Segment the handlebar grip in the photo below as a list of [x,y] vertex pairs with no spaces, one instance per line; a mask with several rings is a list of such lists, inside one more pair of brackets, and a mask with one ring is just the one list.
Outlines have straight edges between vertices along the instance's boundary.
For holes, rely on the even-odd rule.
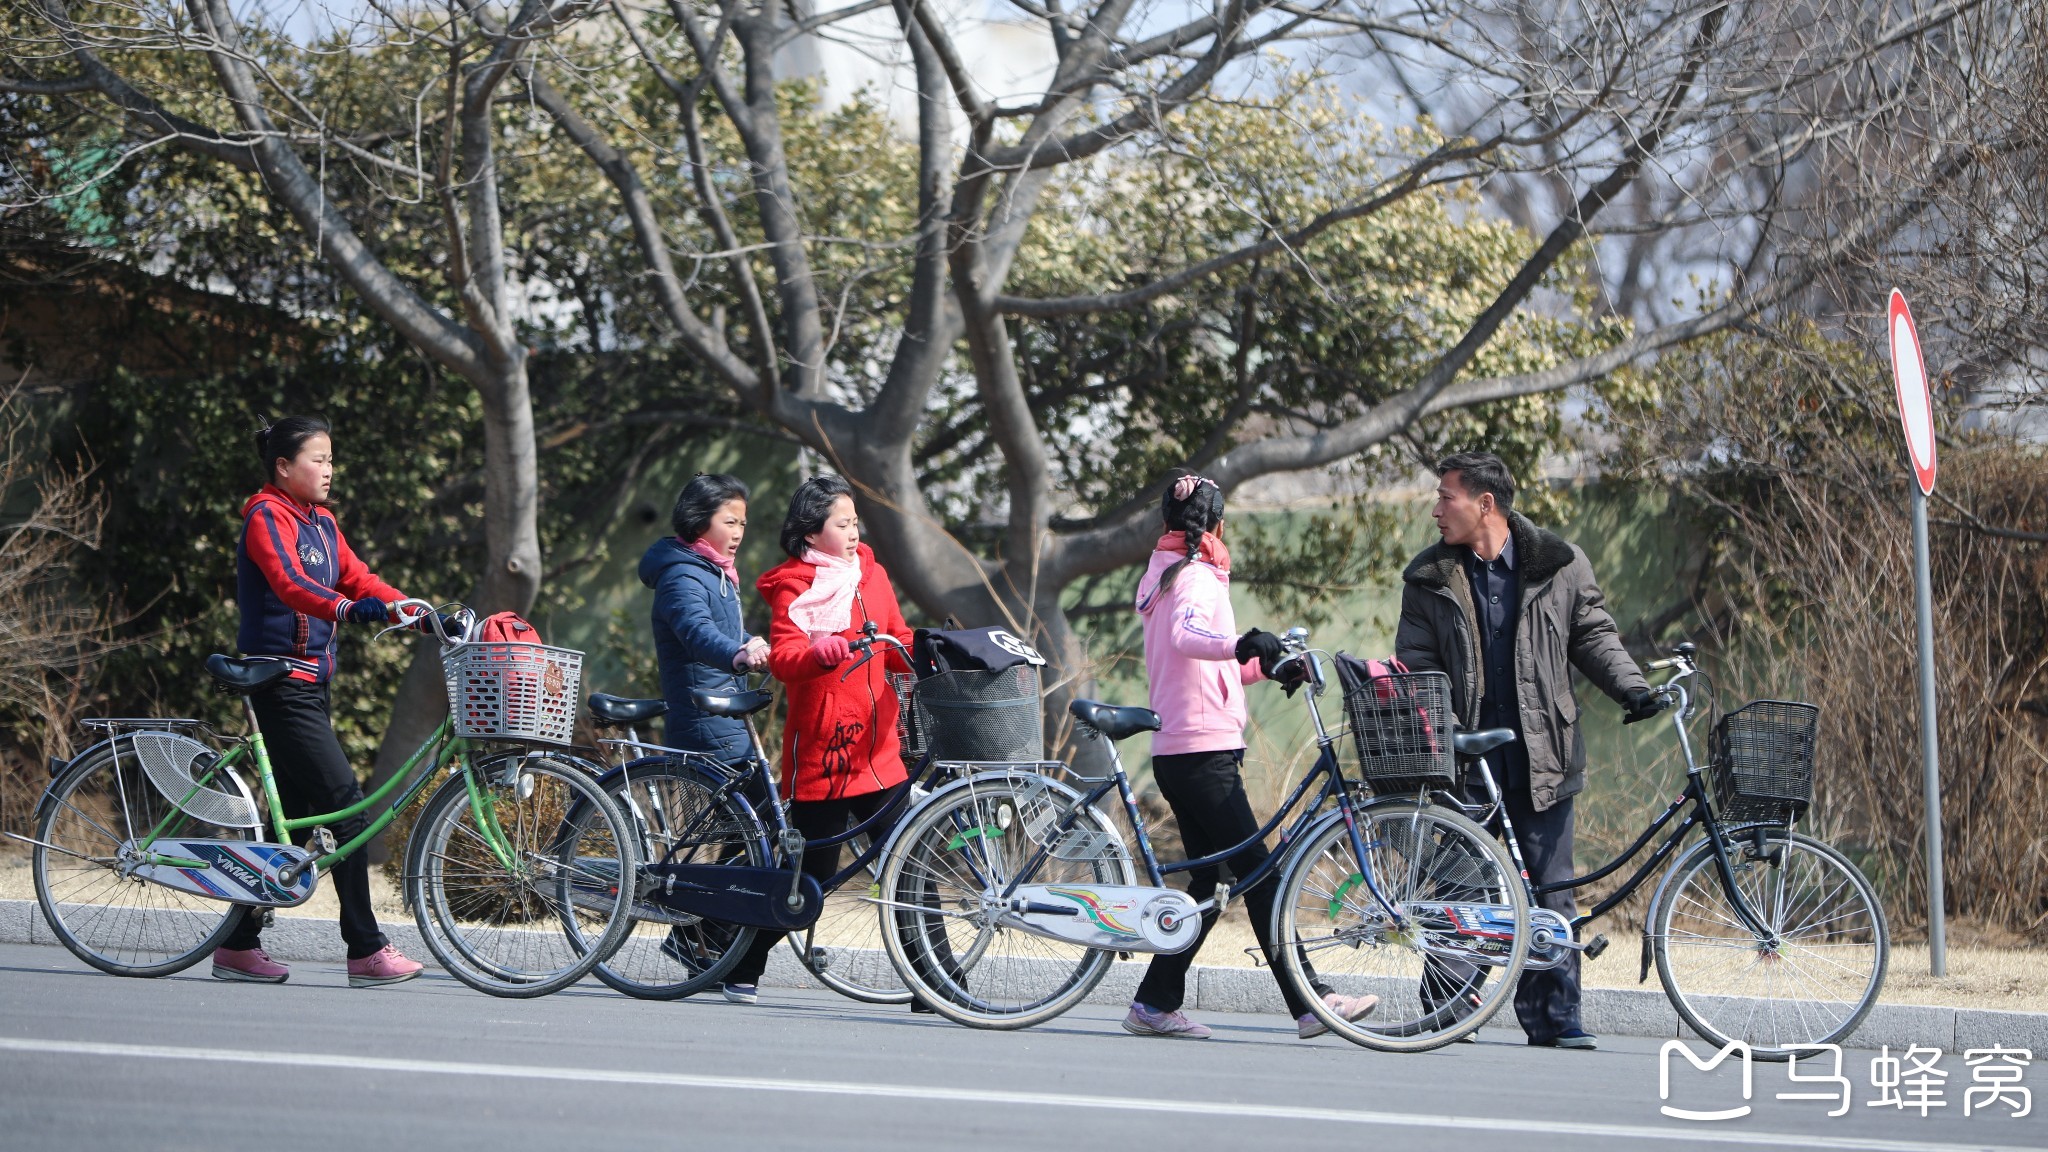
[[1652,661],[1646,666],[1648,670],[1657,671],[1678,667],[1679,661],[1675,658],[1665,658]]

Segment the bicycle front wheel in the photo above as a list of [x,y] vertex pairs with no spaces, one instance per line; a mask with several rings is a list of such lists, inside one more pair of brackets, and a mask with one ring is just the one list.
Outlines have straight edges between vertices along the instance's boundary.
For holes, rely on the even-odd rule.
[[[1108,972],[1111,953],[1032,934],[1007,923],[1000,909],[1002,890],[1038,856],[1040,844],[1027,829],[1047,829],[1081,797],[1056,782],[985,774],[938,791],[911,814],[883,868],[881,888],[888,898],[884,937],[891,960],[907,987],[940,1014],[962,1025],[992,1029],[1021,1029],[1056,1017],[1084,1000]],[[1047,855],[1023,880],[1031,885],[1069,883],[1131,884],[1129,859],[1109,822],[1091,807],[1074,824],[1078,834],[1060,841],[1081,850]]]
[[139,858],[136,847],[156,831],[158,839],[249,839],[250,830],[207,824],[178,810],[148,779],[125,734],[79,758],[53,782],[38,807],[31,872],[42,916],[68,950],[94,968],[119,976],[154,977],[176,973],[209,956],[242,920],[246,907],[209,899],[142,879],[133,869]]
[[469,766],[441,786],[427,804],[408,847],[407,893],[424,939],[441,965],[469,986],[500,997],[526,998],[549,994],[582,979],[622,939],[631,923],[631,900],[638,863],[631,826],[589,775],[563,760],[512,755]]
[[1700,1036],[1718,1045],[1744,1040],[1758,1060],[1787,1060],[1791,1045],[1836,1043],[1850,1035],[1873,1007],[1881,990],[1888,961],[1888,928],[1876,891],[1856,866],[1833,847],[1805,835],[1778,828],[1765,832],[1762,845],[1729,841],[1733,882],[1770,935],[1762,936],[1744,923],[1720,876],[1711,840],[1701,840],[1678,859],[1659,886],[1649,923],[1658,977],[1677,1012]]
[[1306,997],[1312,1010],[1332,1032],[1363,1046],[1384,1051],[1425,1051],[1479,1029],[1511,997],[1529,950],[1528,893],[1504,847],[1474,821],[1446,807],[1397,800],[1357,811],[1358,839],[1340,813],[1333,813],[1305,832],[1284,868],[1275,911],[1275,942],[1294,986],[1306,989],[1322,983],[1348,994],[1373,993],[1381,999],[1374,1012],[1357,1021],[1344,1020],[1316,996]]
[[[722,778],[684,761],[667,759],[632,762],[606,778],[605,788],[638,833],[637,845],[644,870],[667,864],[710,864],[767,867],[769,862],[758,820],[738,797],[722,793]],[[758,929],[698,917],[641,897],[632,906],[633,924],[616,949],[593,970],[600,980],[617,991],[642,999],[679,999],[717,985],[754,943]]]
[[[828,988],[857,1001],[873,1004],[904,1004],[914,996],[889,961],[883,940],[884,918],[880,905],[882,861],[877,857],[826,895],[818,920],[809,928],[787,935],[787,943],[804,969]],[[869,840],[863,836],[851,839],[844,849],[855,857],[869,849]]]

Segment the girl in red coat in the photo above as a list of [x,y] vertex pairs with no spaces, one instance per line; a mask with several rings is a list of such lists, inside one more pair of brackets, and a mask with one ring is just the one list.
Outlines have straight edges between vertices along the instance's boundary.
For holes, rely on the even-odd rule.
[[[885,671],[910,669],[892,648],[847,676],[845,667],[853,657],[850,645],[871,620],[881,632],[908,646],[912,637],[887,574],[861,539],[850,486],[841,477],[826,475],[807,480],[792,496],[779,542],[791,558],[760,576],[756,588],[770,610],[769,669],[786,686],[788,709],[783,732],[780,779],[791,823],[813,842],[835,835],[874,815],[907,784],[897,733],[898,703]],[[759,978],[778,936],[763,931],[723,985],[728,1001],[756,1003]],[[801,867],[822,882],[839,869],[840,851],[834,846],[806,850]]]

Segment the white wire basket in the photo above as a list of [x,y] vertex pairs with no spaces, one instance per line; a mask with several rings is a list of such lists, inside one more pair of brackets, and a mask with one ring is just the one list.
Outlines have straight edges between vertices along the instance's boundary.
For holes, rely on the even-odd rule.
[[566,745],[571,743],[577,716],[583,652],[524,642],[473,642],[444,651],[442,659],[455,735],[466,738],[529,741]]

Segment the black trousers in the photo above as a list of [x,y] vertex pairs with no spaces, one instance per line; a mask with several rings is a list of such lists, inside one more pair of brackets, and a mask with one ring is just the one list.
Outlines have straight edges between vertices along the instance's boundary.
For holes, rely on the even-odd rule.
[[[1538,886],[1573,879],[1574,799],[1566,798],[1544,812],[1534,811],[1525,778],[1504,789],[1503,798],[1532,883]],[[1554,969],[1524,972],[1516,990],[1515,1007],[1518,1020],[1531,1042],[1546,1043],[1560,1034],[1581,1028],[1580,953],[1568,950],[1562,963]],[[1565,890],[1540,896],[1537,903],[1564,916],[1567,922],[1577,914],[1573,891]]]
[[[1214,854],[1254,837],[1261,826],[1250,807],[1240,772],[1243,749],[1152,757],[1154,778],[1175,817],[1188,860]],[[1178,1010],[1184,1004],[1186,975],[1219,916],[1213,911],[1203,915],[1201,933],[1194,945],[1178,953],[1154,955],[1133,999],[1159,1012]],[[1257,940],[1280,988],[1290,1016],[1299,1017],[1311,1010],[1279,965],[1271,936],[1272,913],[1278,884],[1277,870],[1241,894]],[[1270,856],[1263,842],[1254,842],[1225,861],[1235,879],[1250,875]],[[1220,866],[1191,870],[1188,893],[1197,903],[1213,897],[1220,882]],[[1329,991],[1317,981],[1313,990],[1320,996]]]
[[[809,841],[814,842],[842,834],[851,827],[869,819],[910,786],[907,781],[889,789],[857,796],[816,801],[791,801],[788,806],[788,821]],[[783,938],[782,934],[761,930],[756,933],[753,945],[726,977],[728,984],[758,984],[770,954]],[[800,869],[823,885],[840,869],[843,844],[806,848]]]
[[[363,792],[333,730],[328,686],[290,680],[250,698],[271,764],[280,799],[289,820],[347,808],[363,799]],[[325,874],[340,900],[339,928],[350,960],[370,956],[389,944],[372,910],[367,849],[357,851]],[[252,912],[221,946],[239,950],[259,946],[260,919]],[[328,825],[338,842],[346,842],[368,827],[367,816],[360,815]]]

